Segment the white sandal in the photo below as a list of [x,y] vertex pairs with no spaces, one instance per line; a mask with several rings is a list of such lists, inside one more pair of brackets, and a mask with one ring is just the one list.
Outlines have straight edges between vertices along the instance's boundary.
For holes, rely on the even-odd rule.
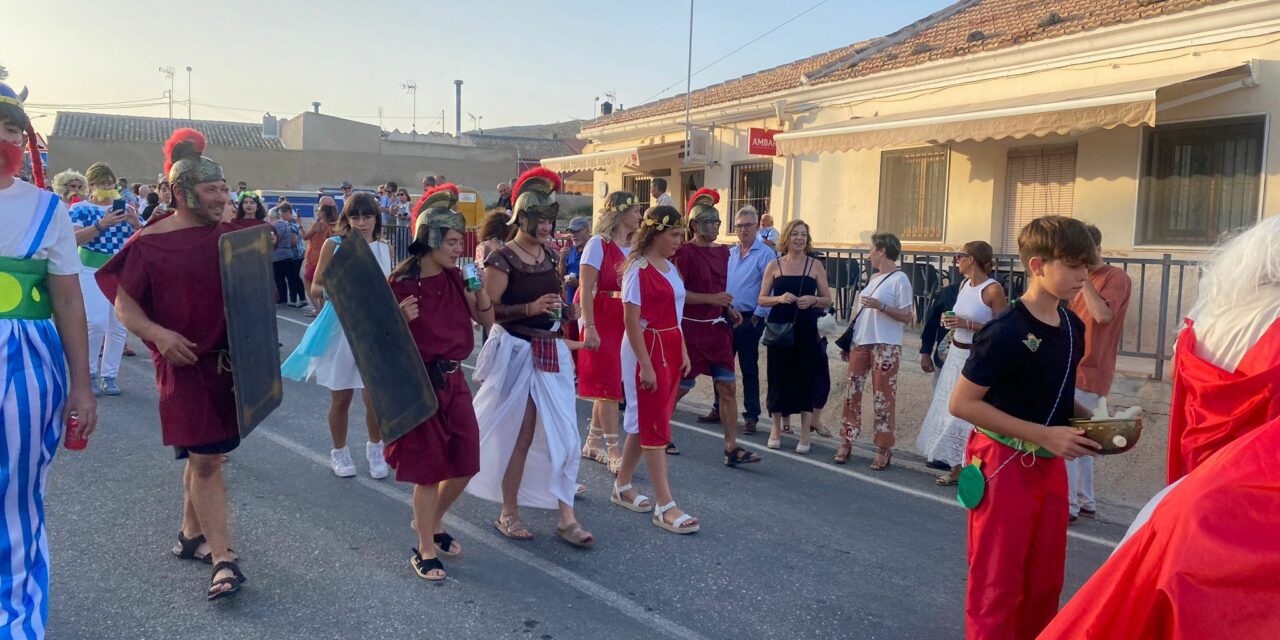
[[667,511],[676,508],[676,503],[673,501],[665,505],[655,508],[653,518],[653,524],[667,531],[677,534],[690,534],[700,531],[700,524],[696,523],[690,526],[681,526],[695,518],[686,513],[676,518],[672,523],[668,524],[665,520],[663,516]]
[[[653,505],[647,496],[637,493],[635,497],[629,502],[622,498],[621,493],[633,489],[631,483],[620,487],[614,482],[611,498],[612,503],[634,512],[645,513],[652,511]],[[647,503],[643,507],[641,503]]]
[[582,458],[591,460],[603,463],[607,463],[607,453],[603,448],[603,429],[592,422],[589,422],[589,429],[581,453]]
[[[608,471],[612,474],[616,476],[621,465],[621,453],[618,441],[620,436],[613,434],[609,434],[605,433],[602,437],[604,443],[603,456],[604,460],[596,459],[600,462],[607,465]],[[616,452],[616,457],[613,456]]]

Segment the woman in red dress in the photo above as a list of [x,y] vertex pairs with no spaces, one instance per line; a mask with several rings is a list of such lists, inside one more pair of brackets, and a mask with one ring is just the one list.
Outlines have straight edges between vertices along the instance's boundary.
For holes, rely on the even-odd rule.
[[[408,248],[409,257],[392,272],[390,282],[434,386],[439,408],[433,417],[387,446],[386,459],[399,481],[413,483],[414,526],[420,540],[410,564],[421,578],[434,581],[445,579],[445,570],[438,556],[459,557],[463,549],[441,526],[444,515],[479,469],[479,432],[470,390],[460,364],[474,350],[473,320],[486,327],[494,321],[493,304],[484,291],[469,291],[456,264],[464,245],[465,219],[453,209],[459,196],[456,187],[446,184],[426,193],[419,202],[415,239]],[[429,315],[421,315],[422,308],[431,310]]]
[[616,474],[621,461],[618,443],[618,405],[623,399],[620,353],[624,332],[621,293],[621,265],[630,252],[630,237],[640,225],[641,209],[632,192],[619,191],[609,194],[594,231],[583,250],[580,275],[581,285],[577,292],[581,299],[583,326],[582,338],[587,348],[578,354],[578,373],[579,397],[593,401],[591,421],[582,456],[608,465],[609,471]]
[[[624,426],[628,434],[611,502],[632,511],[646,513],[653,509],[652,524],[673,533],[688,534],[699,530],[698,521],[676,507],[668,481],[665,449],[670,440],[670,425],[680,381],[691,370],[680,324],[686,294],[679,272],[670,260],[682,242],[685,230],[681,215],[673,206],[658,206],[648,210],[633,245],[633,250],[624,267],[623,286],[624,322],[626,336],[621,355],[627,405]],[[642,454],[654,488],[657,506],[635,491],[630,483]]]

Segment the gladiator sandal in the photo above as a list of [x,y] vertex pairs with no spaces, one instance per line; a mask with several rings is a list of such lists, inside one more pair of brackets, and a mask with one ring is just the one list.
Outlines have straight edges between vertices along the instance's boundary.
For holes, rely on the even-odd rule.
[[582,458],[592,460],[603,463],[607,463],[607,453],[602,449],[601,445],[603,438],[603,429],[590,421],[589,426],[588,434],[582,449],[581,454]]
[[622,460],[622,456],[618,442],[619,436],[615,434],[605,434],[603,437],[606,448],[604,455],[604,460],[596,459],[606,465],[610,473],[616,475],[620,467]]

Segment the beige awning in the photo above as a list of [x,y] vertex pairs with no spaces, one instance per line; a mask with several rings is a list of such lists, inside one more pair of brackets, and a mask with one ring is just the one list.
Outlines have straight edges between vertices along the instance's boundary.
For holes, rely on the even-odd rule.
[[975,105],[967,105],[857,119],[849,122],[775,135],[778,156],[789,156],[895,146],[907,144],[986,140],[1051,135],[1076,135],[1095,130],[1126,126],[1155,125],[1158,111],[1169,103],[1179,105],[1237,88],[1255,85],[1250,64],[1212,72],[1201,72],[1008,99]]
[[639,152],[636,147],[622,149],[596,152],[575,155],[550,158],[545,158],[540,161],[541,166],[562,174],[567,174],[585,171],[607,171],[639,164]]

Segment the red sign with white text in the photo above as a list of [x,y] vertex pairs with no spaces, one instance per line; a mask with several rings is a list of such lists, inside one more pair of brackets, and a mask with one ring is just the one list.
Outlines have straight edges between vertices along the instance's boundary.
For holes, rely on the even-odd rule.
[[781,131],[758,128],[751,128],[749,131],[749,154],[755,155],[772,156],[776,156],[776,148],[774,136]]

